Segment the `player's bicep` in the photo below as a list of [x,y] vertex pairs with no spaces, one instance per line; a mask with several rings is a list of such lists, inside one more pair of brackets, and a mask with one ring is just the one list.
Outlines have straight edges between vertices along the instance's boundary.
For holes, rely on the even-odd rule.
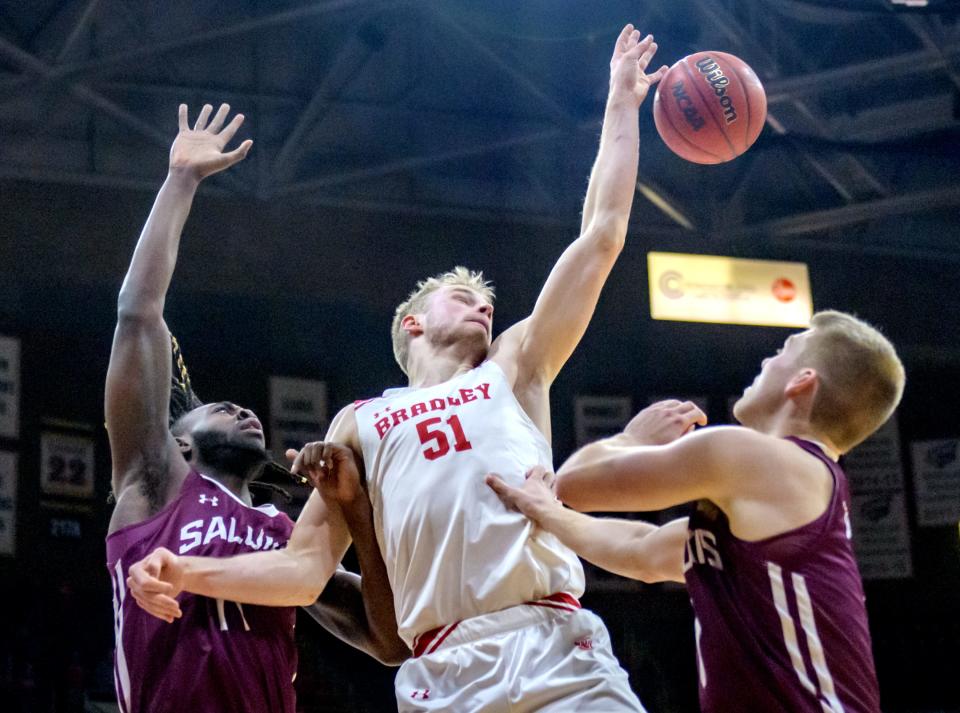
[[179,461],[172,457],[177,451],[168,427],[171,357],[169,332],[163,319],[121,317],[116,327],[105,387],[105,416],[113,461],[114,488],[117,493],[124,485],[122,481],[148,468],[166,468],[179,466]]
[[718,492],[718,476],[724,469],[711,455],[716,449],[710,440],[700,437],[705,431],[686,436],[666,446],[642,446],[612,450],[601,458],[584,463],[562,468],[558,480],[558,494],[565,503],[580,511],[648,511],[659,510],[703,498],[715,498]]

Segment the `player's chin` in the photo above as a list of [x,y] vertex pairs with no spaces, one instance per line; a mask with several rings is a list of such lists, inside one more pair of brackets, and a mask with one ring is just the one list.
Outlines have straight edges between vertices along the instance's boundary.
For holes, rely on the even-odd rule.
[[470,323],[460,333],[458,338],[463,342],[469,344],[472,349],[476,351],[480,359],[485,357],[491,343],[490,336],[485,327],[477,323]]
[[736,421],[742,425],[747,425],[750,419],[751,403],[749,391],[753,387],[749,387],[734,404],[731,410],[731,414]]
[[248,428],[248,429],[240,429],[236,436],[237,440],[245,445],[261,448],[265,448],[265,437],[263,432],[258,429]]

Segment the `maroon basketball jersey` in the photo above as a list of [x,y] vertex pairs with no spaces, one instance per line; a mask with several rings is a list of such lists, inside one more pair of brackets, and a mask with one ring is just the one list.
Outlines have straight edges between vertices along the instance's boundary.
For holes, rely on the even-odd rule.
[[820,517],[805,526],[753,543],[733,536],[726,516],[712,504],[702,500],[690,518],[684,561],[686,581],[694,610],[701,706],[704,713],[758,712],[767,713],[880,713],[879,698],[863,591],[850,537],[848,484],[841,468],[812,443],[791,437],[792,442],[823,462],[833,475],[834,491],[828,507]]
[[126,588],[127,569],[160,545],[177,554],[222,557],[285,546],[293,527],[292,520],[272,506],[250,507],[213,479],[191,470],[177,496],[152,518],[116,531],[107,538],[108,569],[112,581],[115,622],[115,682],[121,713],[184,713],[188,711],[255,713],[292,713],[296,710],[293,682],[298,664],[294,637],[295,609],[288,607],[259,607],[184,593],[179,598],[182,617],[170,625],[141,609]]

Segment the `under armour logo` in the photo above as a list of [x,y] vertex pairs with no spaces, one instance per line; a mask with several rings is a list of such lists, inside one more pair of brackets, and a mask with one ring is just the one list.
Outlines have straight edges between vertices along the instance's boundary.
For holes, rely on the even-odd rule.
[[218,507],[218,497],[213,495],[212,499],[205,494],[199,494],[199,503],[202,504],[210,503],[214,507]]
[[575,641],[575,646],[583,650],[593,650],[593,643],[590,637]]
[[410,696],[414,700],[425,700],[429,699],[430,695],[430,689],[415,689]]

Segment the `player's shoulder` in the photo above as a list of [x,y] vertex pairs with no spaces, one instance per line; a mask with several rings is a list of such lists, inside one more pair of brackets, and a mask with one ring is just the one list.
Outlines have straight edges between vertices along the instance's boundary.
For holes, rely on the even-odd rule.
[[369,409],[369,403],[375,399],[363,401],[357,401],[346,404],[339,410],[331,423],[325,440],[343,443],[351,446],[355,450],[359,450],[359,433],[357,417],[358,411],[362,412],[365,407]]
[[699,446],[714,460],[720,462],[742,474],[754,470],[768,472],[771,466],[795,462],[798,456],[802,457],[803,452],[792,443],[782,438],[763,433],[747,427],[734,425],[724,425],[698,429],[690,438],[699,442]]
[[804,490],[809,484],[820,482],[827,473],[822,464],[812,455],[788,439],[739,426],[720,426],[702,429],[693,435],[709,439],[709,460],[716,469],[727,488],[741,495],[751,493],[764,497],[772,493],[779,498],[782,493],[796,489]]
[[716,451],[728,453],[732,455],[737,454],[739,449],[744,449],[748,452],[770,448],[777,439],[744,426],[732,425],[721,425],[719,426],[710,426],[698,429],[691,435],[703,441],[704,446]]
[[488,359],[492,359],[500,355],[508,355],[513,356],[516,351],[522,344],[523,339],[526,333],[530,318],[529,317],[513,324],[507,328],[493,340],[488,355]]

